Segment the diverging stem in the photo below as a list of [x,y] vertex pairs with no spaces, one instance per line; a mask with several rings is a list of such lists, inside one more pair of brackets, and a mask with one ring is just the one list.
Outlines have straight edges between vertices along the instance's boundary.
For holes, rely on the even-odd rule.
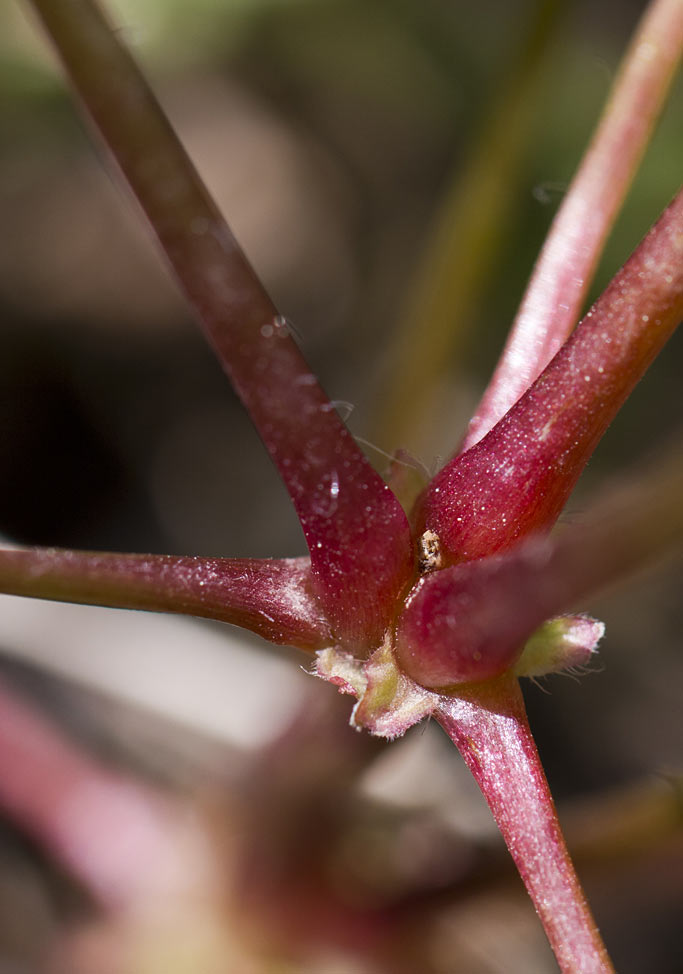
[[435,717],[457,746],[486,799],[540,917],[563,974],[607,974],[614,971],[569,857],[537,750],[530,731],[519,685],[513,676],[507,674],[497,680],[459,690],[457,695],[443,695]]

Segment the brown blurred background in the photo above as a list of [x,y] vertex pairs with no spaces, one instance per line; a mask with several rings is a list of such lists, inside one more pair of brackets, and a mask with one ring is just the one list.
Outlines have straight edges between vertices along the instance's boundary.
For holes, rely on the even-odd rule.
[[[113,18],[145,64],[161,100],[332,399],[354,406],[348,423],[382,469],[384,452],[407,445],[429,470],[453,448],[493,364],[548,225],[595,123],[619,58],[644,5],[623,0],[558,4],[536,75],[526,146],[511,173],[507,204],[476,301],[453,327],[461,337],[432,382],[440,391],[419,430],[390,429],[379,417],[391,378],[393,337],[446,190],[462,169],[494,101],[513,73],[539,5],[524,2],[408,0],[118,0]],[[0,530],[8,540],[29,544],[206,555],[280,556],[304,553],[303,539],[287,498],[248,420],[190,319],[131,204],[103,170],[46,47],[22,5],[13,1],[0,9]],[[683,760],[680,562],[591,607],[608,624],[600,668],[577,682],[557,677],[526,693],[533,727],[559,804],[581,797],[599,804],[605,792],[681,772]],[[91,652],[81,678],[78,656],[64,669],[96,692],[38,674],[56,669],[52,615],[24,646],[19,622],[0,629],[5,671],[100,750],[168,781],[201,784],[246,744],[175,711],[173,700],[145,718],[139,697],[121,704],[126,685],[146,680],[133,659],[122,659],[119,674],[99,673]],[[587,886],[619,971],[675,974],[683,969],[683,839],[653,830],[643,850],[586,870]],[[592,488],[669,442],[679,426],[683,343],[673,340],[613,425],[584,478],[567,516],[579,514]],[[597,293],[677,189],[683,155],[683,86],[679,80],[601,265]],[[9,864],[0,909],[13,909],[16,876],[27,874],[26,914],[39,897],[48,941],[64,890],[47,882],[39,854],[7,823],[0,847]],[[460,966],[433,966],[433,971],[553,971],[542,942],[537,956],[462,951]],[[39,963],[7,930],[17,923],[0,921],[0,972],[33,971]],[[487,906],[466,898],[453,922],[491,938],[508,920],[486,924]],[[196,662],[213,685],[232,671],[219,652]],[[438,778],[455,763],[437,744],[425,765]],[[223,628],[197,624],[202,639],[222,640]],[[171,726],[175,743],[160,754],[155,748]],[[203,708],[199,686],[197,708],[221,710],[220,694]],[[357,959],[328,971],[365,970]],[[253,654],[280,653],[251,640]]]

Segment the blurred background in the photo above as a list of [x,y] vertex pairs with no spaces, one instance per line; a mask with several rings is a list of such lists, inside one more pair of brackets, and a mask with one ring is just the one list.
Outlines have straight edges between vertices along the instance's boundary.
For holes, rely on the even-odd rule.
[[[405,447],[431,473],[456,445],[501,347],[540,245],[595,124],[619,59],[645,4],[610,0],[540,3],[481,0],[119,0],[109,5],[116,25],[144,63],[162,103],[329,394],[380,470],[396,447]],[[556,966],[471,783],[435,727],[417,728],[390,750],[345,728],[350,704],[299,672],[310,660],[216,625],[27,602],[0,599],[0,670],[77,748],[166,792],[199,814],[226,883],[254,904],[234,927],[234,900],[223,890],[216,925],[228,939],[199,970],[349,972],[551,972]],[[0,531],[9,542],[95,549],[238,556],[303,555],[305,544],[289,501],[247,418],[190,318],[131,203],[100,162],[41,34],[21,3],[0,7]],[[680,561],[587,608],[608,624],[597,673],[525,688],[532,726],[603,932],[621,973],[683,971],[683,833],[681,823],[683,612]],[[84,895],[9,818],[0,829],[0,973],[79,969],[90,972],[176,969],[124,965]],[[680,448],[681,337],[674,338],[606,435],[565,516],[578,516],[595,486],[646,465],[649,450]],[[599,269],[596,295],[678,188],[683,154],[683,85],[679,78]],[[466,245],[441,304],[442,333],[420,319],[420,289],[430,278],[436,234],[459,219]],[[469,224],[462,198],[474,200],[482,221]],[[100,946],[82,947],[86,926]]]

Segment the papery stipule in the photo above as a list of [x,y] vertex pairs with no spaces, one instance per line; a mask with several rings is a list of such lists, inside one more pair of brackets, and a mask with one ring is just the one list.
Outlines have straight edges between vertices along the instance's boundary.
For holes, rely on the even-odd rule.
[[309,548],[316,591],[339,640],[351,648],[375,644],[388,626],[396,599],[414,571],[409,526],[400,505],[353,440],[295,344],[285,320],[278,313],[216,207],[129,52],[92,0],[32,0],[82,101],[141,206],[209,340],[250,415],[293,500]]

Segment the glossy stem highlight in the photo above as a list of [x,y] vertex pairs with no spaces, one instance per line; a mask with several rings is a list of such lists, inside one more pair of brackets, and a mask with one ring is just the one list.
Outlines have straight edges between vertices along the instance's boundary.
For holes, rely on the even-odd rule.
[[519,686],[513,677],[508,676],[451,697],[444,696],[435,717],[458,748],[484,795],[539,915],[563,974],[608,974],[614,970],[574,870],[562,835],[553,801],[528,724]]
[[313,594],[309,559],[230,559],[88,552],[43,548],[28,548],[17,550],[0,549],[0,591],[7,594],[112,607],[178,613],[214,619],[247,628],[270,641],[312,651],[330,644],[332,639],[327,622]]

